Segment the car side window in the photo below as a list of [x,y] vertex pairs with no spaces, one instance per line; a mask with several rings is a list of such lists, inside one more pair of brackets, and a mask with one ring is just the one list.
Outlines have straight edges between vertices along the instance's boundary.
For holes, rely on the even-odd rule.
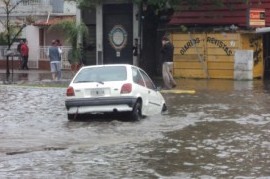
[[140,70],[140,72],[142,75],[145,82],[147,88],[155,90],[156,88],[154,84],[150,78],[144,71]]
[[132,69],[132,74],[134,83],[139,84],[137,85],[145,86],[143,79],[141,75],[138,70],[139,69],[133,68]]

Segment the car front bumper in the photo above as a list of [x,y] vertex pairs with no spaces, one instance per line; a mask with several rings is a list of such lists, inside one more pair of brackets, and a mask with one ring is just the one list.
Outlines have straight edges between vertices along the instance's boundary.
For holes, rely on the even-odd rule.
[[114,112],[121,112],[132,111],[133,107],[137,100],[136,98],[132,97],[106,97],[104,98],[90,98],[70,99],[66,99],[65,104],[67,110],[69,114],[74,114],[79,113],[77,114],[89,113],[93,113]]

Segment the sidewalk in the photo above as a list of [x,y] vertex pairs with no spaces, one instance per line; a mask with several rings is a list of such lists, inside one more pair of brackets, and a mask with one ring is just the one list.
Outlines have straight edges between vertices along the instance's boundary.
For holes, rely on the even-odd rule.
[[27,83],[35,83],[33,84],[39,83],[37,84],[44,83],[69,83],[72,78],[72,74],[71,71],[65,70],[62,71],[62,79],[58,81],[53,81],[51,76],[51,72],[46,70],[31,70],[33,69],[27,70],[10,70],[10,73],[8,81],[7,82],[6,70],[4,69],[0,69],[0,80],[3,82],[0,82],[1,83],[5,84],[10,83],[20,84]]

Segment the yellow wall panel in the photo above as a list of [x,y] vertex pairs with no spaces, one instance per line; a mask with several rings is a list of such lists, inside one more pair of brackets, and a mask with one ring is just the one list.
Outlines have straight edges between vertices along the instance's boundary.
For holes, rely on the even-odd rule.
[[[254,66],[253,73],[253,77],[262,77],[263,73],[263,47],[261,35],[254,34],[228,33],[204,33],[188,34],[174,32],[171,37],[173,41],[175,47],[174,54],[174,77],[206,78],[207,76],[204,69],[206,68],[208,72],[210,78],[217,78],[234,79],[234,58],[235,50],[254,50],[254,60],[259,60],[259,63]],[[205,63],[200,63],[199,55]],[[191,43],[195,41],[195,45]],[[191,39],[195,39],[192,42]]]
[[[239,49],[240,45],[241,42],[237,41],[233,42],[227,41],[223,41],[227,48],[232,49]],[[222,45],[218,46],[220,45],[218,44],[213,44],[207,43],[207,47],[214,48],[222,48],[220,46],[224,46]]]
[[193,54],[192,56],[192,54],[188,55],[181,55],[177,54],[179,55],[174,55],[174,61],[198,61],[198,55],[197,54]]
[[218,55],[225,56],[223,55],[232,56],[234,55],[234,50],[232,49],[226,49],[226,52],[224,49],[218,48],[207,48],[207,54],[210,55]]
[[233,79],[234,77],[234,71],[232,70],[208,70],[209,76],[210,78],[219,79]]
[[196,44],[189,41],[174,41],[173,44],[175,48],[182,48],[186,45],[190,47],[188,48],[197,48],[195,47],[203,48],[204,47],[204,43],[196,43]]
[[176,34],[172,34],[172,38],[173,42],[176,41],[188,41],[192,39],[192,38],[194,39],[199,38],[201,39],[205,37],[205,34],[191,34],[193,33],[189,34],[178,33]]
[[174,69],[174,76],[178,77],[189,78],[206,78],[205,72],[202,70],[184,69]]
[[256,78],[264,76],[263,75],[263,64],[260,60],[260,62],[254,66],[253,71],[253,77]]
[[174,48],[174,54],[181,54],[181,56],[184,52],[184,55],[195,54],[199,54],[197,53],[202,54],[206,53],[204,52],[204,48],[192,48],[194,47],[190,48],[189,47],[188,51],[183,50],[185,49],[178,48]]
[[208,55],[207,57],[207,61],[210,62],[214,61],[221,62],[230,62],[234,63],[234,56],[229,56],[225,55],[221,56],[223,55]]
[[175,62],[174,65],[174,69],[202,69],[203,65],[203,64],[197,61],[189,62],[191,61],[187,61],[183,62]]
[[234,70],[234,63],[214,62],[208,62],[208,66],[207,64],[208,70],[214,69],[212,70]]
[[239,36],[241,36],[237,33],[227,33],[221,32],[223,33],[207,33],[207,35],[208,37],[217,39],[222,40],[239,40]]

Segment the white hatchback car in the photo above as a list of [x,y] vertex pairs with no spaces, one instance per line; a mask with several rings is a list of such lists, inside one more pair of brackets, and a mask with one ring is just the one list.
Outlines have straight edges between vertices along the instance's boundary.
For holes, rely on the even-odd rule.
[[119,64],[114,64],[112,65],[104,65],[86,66],[80,69],[74,77],[67,88],[65,104],[67,111],[69,120],[75,120],[82,114],[116,113],[121,112],[129,114],[129,119],[134,120],[138,120],[143,116],[153,115],[167,110],[165,100],[145,71],[133,65]]

